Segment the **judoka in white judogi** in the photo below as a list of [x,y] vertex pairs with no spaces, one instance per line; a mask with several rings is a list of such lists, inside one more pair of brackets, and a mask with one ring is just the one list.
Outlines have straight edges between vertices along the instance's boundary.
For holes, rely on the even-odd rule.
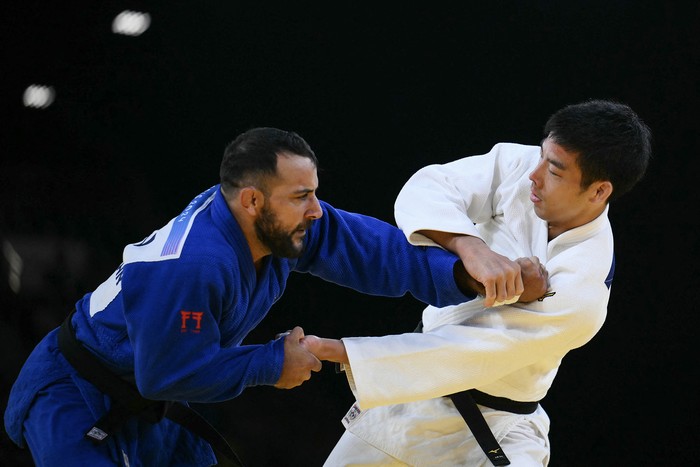
[[[510,258],[537,256],[549,272],[549,297],[537,301],[485,308],[482,298],[443,308],[428,306],[423,313],[423,332],[377,337],[343,338],[350,364],[344,367],[357,402],[343,419],[347,430],[327,460],[326,466],[361,464],[390,465],[491,465],[447,395],[470,388],[518,401],[540,401],[546,394],[566,353],[587,343],[600,329],[605,319],[614,266],[613,239],[607,208],[593,221],[565,232],[548,242],[548,223],[537,216],[530,198],[532,181],[527,178],[540,162],[541,147],[501,142],[485,155],[467,157],[444,165],[432,165],[419,170],[404,186],[395,204],[396,221],[414,245],[435,245],[417,231],[428,230],[466,234],[482,238],[494,251]],[[492,430],[513,465],[547,465],[549,458],[549,417],[541,406],[531,415],[520,415],[479,406]]]

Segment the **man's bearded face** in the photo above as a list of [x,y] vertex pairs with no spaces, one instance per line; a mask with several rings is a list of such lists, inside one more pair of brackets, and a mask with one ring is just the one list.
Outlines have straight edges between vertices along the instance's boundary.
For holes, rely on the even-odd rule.
[[254,226],[258,238],[271,252],[273,256],[288,258],[298,258],[304,252],[304,239],[307,231],[311,224],[311,220],[301,223],[290,229],[286,229],[282,227],[276,215],[266,203],[262,209],[259,217],[255,221]]

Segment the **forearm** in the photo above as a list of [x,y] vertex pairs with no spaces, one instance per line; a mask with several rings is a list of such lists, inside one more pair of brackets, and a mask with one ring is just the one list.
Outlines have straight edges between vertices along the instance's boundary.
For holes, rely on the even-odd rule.
[[447,250],[459,256],[464,261],[474,260],[477,256],[479,251],[491,250],[481,238],[471,235],[459,233],[445,232],[433,230],[422,230],[417,232],[432,240]]
[[346,351],[343,341],[338,339],[323,338],[312,335],[307,335],[302,341],[306,348],[320,360],[329,361],[339,363],[349,363],[348,357]]

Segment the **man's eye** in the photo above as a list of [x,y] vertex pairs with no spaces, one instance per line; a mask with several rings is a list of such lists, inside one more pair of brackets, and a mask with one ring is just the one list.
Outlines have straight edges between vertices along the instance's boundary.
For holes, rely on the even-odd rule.
[[560,174],[557,172],[559,169],[560,168],[550,162],[548,165],[548,171],[553,175],[557,177],[560,177]]

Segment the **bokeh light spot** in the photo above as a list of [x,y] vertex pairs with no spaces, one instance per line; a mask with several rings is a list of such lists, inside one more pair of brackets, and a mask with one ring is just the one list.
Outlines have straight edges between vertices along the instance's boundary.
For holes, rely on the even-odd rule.
[[55,91],[51,86],[32,84],[26,88],[23,97],[23,102],[26,107],[39,108],[45,108],[51,105],[55,97]]
[[116,16],[112,24],[112,31],[117,34],[121,34],[131,36],[138,36],[145,32],[150,25],[150,15],[147,13],[138,12],[129,10],[125,10]]

